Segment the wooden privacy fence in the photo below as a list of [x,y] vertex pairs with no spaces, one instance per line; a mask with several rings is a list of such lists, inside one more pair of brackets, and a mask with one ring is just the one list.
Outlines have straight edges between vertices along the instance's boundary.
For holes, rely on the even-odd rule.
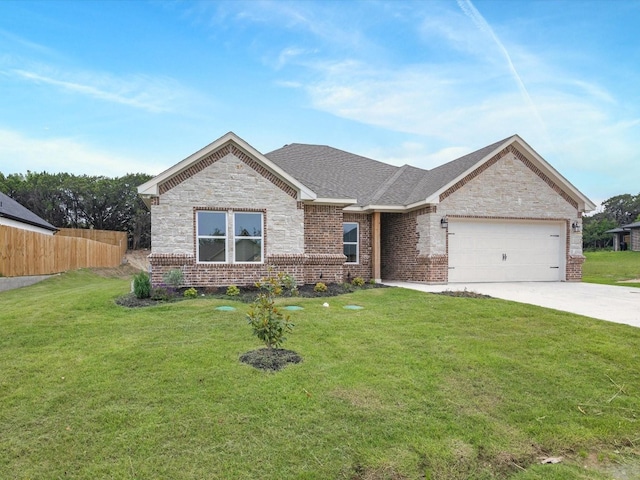
[[0,225],[0,275],[8,277],[51,274],[83,268],[106,267],[117,267],[122,263],[123,253],[121,246],[109,244],[88,239],[61,235],[48,235],[16,228]]
[[123,257],[126,254],[128,241],[126,232],[105,230],[87,229],[82,229],[62,228],[55,234],[59,236],[63,236],[83,238],[112,245],[119,246]]

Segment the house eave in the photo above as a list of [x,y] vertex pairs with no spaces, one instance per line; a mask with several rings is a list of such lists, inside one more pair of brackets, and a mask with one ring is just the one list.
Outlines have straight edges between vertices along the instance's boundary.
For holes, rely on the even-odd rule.
[[331,198],[315,197],[317,198],[311,199],[305,203],[316,205],[330,205],[345,206],[349,206],[357,203],[357,199],[343,198]]
[[375,212],[388,213],[406,213],[432,204],[426,201],[420,201],[407,205],[390,205],[372,204],[361,206],[354,205],[345,208],[343,211],[357,213],[371,213]]
[[556,183],[577,203],[579,212],[584,213],[594,210],[596,206],[591,200],[584,195],[544,159],[518,135],[516,134],[506,140],[473,166],[456,177],[443,186],[426,199],[426,204],[438,204],[440,201],[440,195],[472,173],[510,145],[514,145],[546,175]]
[[0,217],[6,218],[13,221],[24,224],[40,228],[54,232],[60,231],[58,228],[51,225],[47,225],[40,223],[27,220],[26,219],[10,215],[4,213],[0,213]]
[[[302,201],[309,200],[314,200],[318,197],[312,190],[287,173],[275,164],[269,160],[261,153],[245,141],[232,132],[229,132],[202,149],[194,153],[175,165],[156,176],[138,187],[138,194],[144,198],[148,199],[159,196],[160,185],[186,170],[199,160],[229,143],[232,143],[249,155],[254,158],[277,177],[295,189],[298,193],[298,200]],[[145,201],[149,206],[150,202]]]

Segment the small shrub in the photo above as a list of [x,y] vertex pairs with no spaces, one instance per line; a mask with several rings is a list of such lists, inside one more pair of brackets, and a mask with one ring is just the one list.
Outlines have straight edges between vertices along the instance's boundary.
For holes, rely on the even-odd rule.
[[183,296],[186,298],[196,298],[198,294],[197,290],[194,288],[192,287],[184,291]]
[[319,282],[315,284],[314,289],[315,292],[326,292],[328,288],[326,284],[322,282]]
[[275,276],[271,274],[256,283],[256,285],[260,290],[256,298],[251,305],[247,317],[248,322],[253,330],[253,334],[259,338],[269,349],[278,348],[286,339],[285,334],[291,332],[294,325],[289,321],[289,317],[281,312],[275,305],[274,297],[279,295],[283,292],[282,279],[282,273]]
[[230,285],[226,290],[226,295],[229,296],[237,296],[240,294],[240,290],[237,286],[233,285]]
[[360,287],[364,286],[365,282],[363,278],[361,277],[355,277],[352,281],[351,283],[353,286]]
[[270,293],[262,292],[256,298],[247,314],[247,319],[253,330],[253,334],[259,338],[269,349],[274,348],[279,348],[282,343],[286,340],[285,334],[291,332],[293,328],[293,324],[289,321],[289,317],[281,312],[274,304],[273,296]]
[[151,290],[151,299],[157,301],[168,301],[170,300],[172,296],[169,292],[167,288],[163,287],[158,287]]
[[292,292],[297,289],[297,283],[295,278],[293,275],[286,273],[278,273],[278,279],[282,287],[288,292]]
[[145,272],[141,272],[135,275],[134,278],[133,285],[134,295],[139,299],[149,298],[151,294],[151,283],[149,275]]
[[173,269],[166,272],[163,276],[163,278],[166,284],[176,289],[181,286],[184,280],[184,276],[181,269]]
[[373,278],[371,278],[368,283],[371,285],[375,285],[376,283],[375,279]]

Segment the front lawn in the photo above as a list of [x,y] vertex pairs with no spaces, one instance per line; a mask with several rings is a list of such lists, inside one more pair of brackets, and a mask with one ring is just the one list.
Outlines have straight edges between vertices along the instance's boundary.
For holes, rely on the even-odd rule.
[[[296,327],[284,346],[300,354],[304,361],[271,374],[238,361],[241,354],[259,347],[245,319],[247,304],[201,298],[152,307],[132,309],[116,305],[113,299],[129,290],[130,279],[108,279],[80,270],[27,288],[0,293],[0,478],[139,479],[471,479],[605,479],[613,472],[631,472],[630,479],[640,476],[640,329],[497,299],[449,297],[394,288],[361,291],[333,298],[286,300],[305,309],[290,313]],[[540,458],[563,457],[557,465],[541,465]],[[232,312],[214,310],[223,304],[238,307]],[[346,310],[344,305],[359,305],[362,310]]]
[[[583,266],[583,281],[590,283],[606,284],[613,285],[621,285],[623,281],[625,286],[629,286],[640,287],[640,252],[628,251],[596,251],[594,252],[585,252],[586,260]],[[627,282],[630,280],[637,280],[637,282]]]

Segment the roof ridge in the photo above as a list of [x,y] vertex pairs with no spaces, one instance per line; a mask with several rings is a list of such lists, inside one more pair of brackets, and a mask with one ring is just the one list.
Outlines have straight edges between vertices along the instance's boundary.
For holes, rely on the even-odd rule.
[[398,167],[394,174],[385,181],[380,186],[372,195],[370,199],[370,203],[373,203],[383,196],[387,191],[400,176],[405,172],[410,165],[406,164],[404,166]]

